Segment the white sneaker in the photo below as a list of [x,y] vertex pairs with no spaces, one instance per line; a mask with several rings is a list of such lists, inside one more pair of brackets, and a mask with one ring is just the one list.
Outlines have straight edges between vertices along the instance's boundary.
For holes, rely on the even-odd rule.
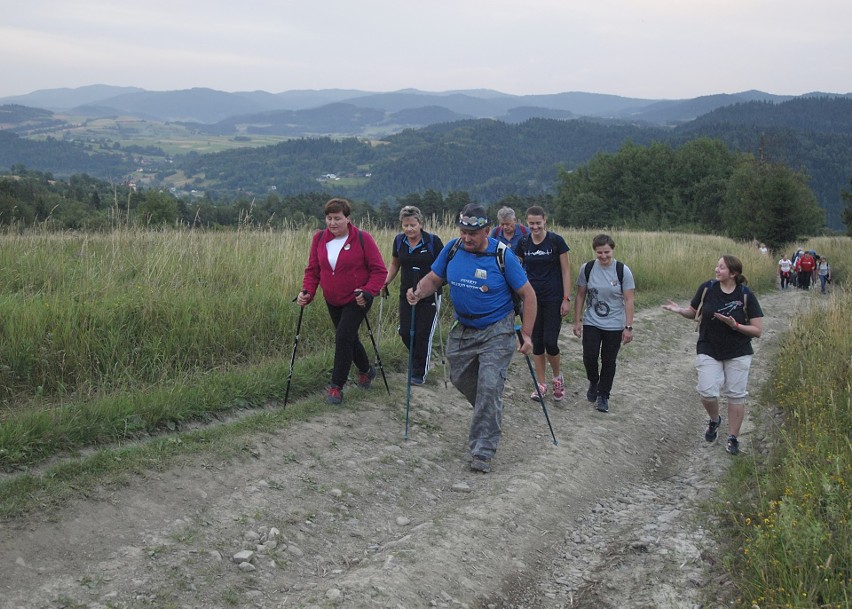
[[552,395],[554,401],[562,401],[564,397],[564,382],[563,375],[560,374],[559,376],[552,379]]
[[547,385],[544,383],[538,383],[538,391],[534,390],[531,394],[530,398],[535,401],[540,401],[540,396],[543,397],[547,394]]

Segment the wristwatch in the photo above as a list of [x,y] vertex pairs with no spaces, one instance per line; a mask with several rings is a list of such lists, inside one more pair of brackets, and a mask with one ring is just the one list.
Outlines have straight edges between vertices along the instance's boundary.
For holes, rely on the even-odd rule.
[[627,327],[626,325],[624,329],[629,331],[633,331],[633,327],[632,325],[628,325]]

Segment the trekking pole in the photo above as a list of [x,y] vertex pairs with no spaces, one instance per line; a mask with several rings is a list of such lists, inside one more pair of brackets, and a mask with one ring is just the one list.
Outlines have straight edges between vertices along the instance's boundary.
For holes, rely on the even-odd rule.
[[380,297],[380,303],[379,318],[377,334],[378,334],[377,343],[380,348],[382,343],[383,331],[383,311],[385,299],[387,298],[387,292],[386,288],[383,288],[379,295]]
[[[543,396],[540,389],[530,357],[528,355],[524,354],[540,402],[553,440],[553,444],[557,446],[558,442],[555,436],[553,428],[548,414]],[[521,345],[523,345],[523,337],[520,329],[516,329],[516,333]]]
[[[380,357],[380,356],[372,330],[366,310],[364,319],[367,327],[368,333],[376,355],[376,361],[379,367],[388,395],[390,395],[389,387]],[[359,295],[363,292],[358,289],[357,294]]]
[[[300,331],[304,310],[304,306],[300,306],[300,311],[298,319],[294,342],[291,358],[290,365],[285,394],[284,407],[285,409],[288,402],[290,388],[294,367],[297,348],[300,337]],[[292,303],[296,301],[297,297],[292,300]]]
[[415,324],[415,314],[416,310],[415,305],[411,305],[411,319],[409,337],[409,354],[406,407],[405,424],[404,440],[408,440],[409,419],[411,392],[411,377],[413,369],[413,356],[414,346]]
[[436,317],[437,321],[441,354],[441,364],[442,364],[445,389],[448,387],[448,382],[447,375],[448,375],[445,357],[445,350],[440,316],[441,312],[442,297],[439,293],[436,297],[437,306]]

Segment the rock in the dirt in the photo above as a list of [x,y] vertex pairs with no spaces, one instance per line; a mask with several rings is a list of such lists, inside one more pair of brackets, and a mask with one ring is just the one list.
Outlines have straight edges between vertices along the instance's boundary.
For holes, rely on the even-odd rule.
[[411,523],[410,519],[404,516],[401,516],[396,518],[396,524],[400,526],[406,526]]
[[241,562],[238,567],[241,571],[246,572],[252,572],[256,570],[256,567],[249,562]]
[[233,561],[239,564],[245,562],[250,562],[254,556],[254,552],[249,550],[243,550],[236,553],[233,557]]
[[455,484],[450,488],[455,492],[467,493],[471,492],[471,488],[466,482],[460,482]]

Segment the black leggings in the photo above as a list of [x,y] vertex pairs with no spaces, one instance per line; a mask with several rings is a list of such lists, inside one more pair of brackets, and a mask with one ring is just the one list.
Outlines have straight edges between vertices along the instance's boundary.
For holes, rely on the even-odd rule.
[[533,330],[531,337],[533,345],[533,355],[542,355],[546,352],[548,355],[555,356],[560,354],[558,343],[559,335],[561,330],[562,318],[560,312],[561,306],[561,302],[548,302],[544,303],[538,303],[536,317]]
[[328,310],[335,328],[335,344],[334,365],[330,382],[341,389],[347,381],[352,362],[354,362],[359,372],[365,373],[369,371],[371,365],[365,349],[358,337],[359,328],[369,309],[361,308],[355,301],[340,307],[327,304]]
[[[591,325],[583,325],[582,341],[583,351],[583,360],[588,380],[597,385],[599,395],[605,398],[609,398],[615,374],[617,356],[620,349],[623,331],[619,330],[603,330]],[[600,356],[601,366],[599,372],[598,361]]]
[[[419,301],[415,306],[414,350],[411,355],[412,361],[412,376],[424,378],[428,372],[427,368],[430,358],[432,346],[432,340],[436,326],[435,321],[437,310],[435,296]],[[400,323],[398,332],[405,346],[410,350],[411,314],[412,307],[402,295],[399,301],[399,309]]]

